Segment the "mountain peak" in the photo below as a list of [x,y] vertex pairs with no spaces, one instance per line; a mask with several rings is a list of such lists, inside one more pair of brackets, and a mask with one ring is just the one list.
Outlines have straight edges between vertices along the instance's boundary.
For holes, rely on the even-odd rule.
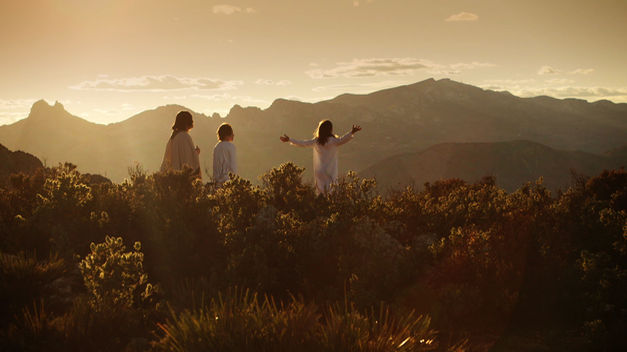
[[300,101],[294,100],[290,100],[281,98],[277,98],[273,102],[267,110],[276,112],[279,111],[289,111],[305,105],[312,105],[309,103],[305,103]]
[[37,116],[39,115],[51,113],[67,113],[64,107],[60,102],[56,101],[54,105],[50,105],[48,102],[43,99],[40,99],[33,104],[30,112],[29,117]]
[[34,103],[33,104],[31,108],[31,114],[33,114],[35,112],[43,110],[48,109],[51,107],[44,99],[40,99]]

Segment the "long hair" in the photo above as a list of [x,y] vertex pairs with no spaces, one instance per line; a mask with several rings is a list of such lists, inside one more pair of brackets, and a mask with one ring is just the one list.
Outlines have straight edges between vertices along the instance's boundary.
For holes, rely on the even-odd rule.
[[324,120],[319,122],[319,124],[314,136],[319,144],[322,145],[326,144],[326,143],[330,137],[338,137],[333,134],[333,126],[330,120]]
[[174,125],[172,127],[173,132],[171,136],[171,139],[175,137],[179,132],[189,130],[193,125],[193,121],[191,113],[184,110],[177,113]]

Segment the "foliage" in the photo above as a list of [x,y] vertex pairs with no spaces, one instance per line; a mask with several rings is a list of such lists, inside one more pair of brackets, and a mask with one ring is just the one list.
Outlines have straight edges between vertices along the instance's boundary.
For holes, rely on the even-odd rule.
[[[145,347],[161,330],[160,348],[204,348],[211,341],[228,350],[297,345],[310,341],[319,350],[384,350],[411,331],[442,348],[487,350],[499,336],[502,341],[519,341],[522,336],[536,336],[522,345],[548,349],[591,348],[606,350],[626,348],[623,336],[627,321],[624,297],[627,272],[627,171],[611,170],[592,178],[578,177],[571,188],[553,195],[539,182],[522,185],[515,193],[504,192],[490,176],[472,184],[454,178],[428,184],[420,191],[410,188],[379,195],[374,180],[362,179],[352,173],[342,176],[329,195],[316,195],[313,186],[303,181],[303,169],[287,162],[263,175],[259,185],[236,176],[221,186],[197,180],[190,170],[148,174],[138,166],[130,170],[129,178],[120,184],[101,182],[78,172],[74,165],[64,164],[29,175],[14,175],[10,187],[0,189],[0,297],[4,303],[0,337],[16,349],[27,350],[53,342],[69,351],[83,345],[94,351],[107,341],[117,350]],[[167,300],[172,311],[166,322],[162,302]],[[412,337],[404,346],[427,347]],[[142,244],[127,252],[123,242]],[[424,329],[426,322],[439,332],[437,336]],[[424,318],[404,313],[412,311],[424,313]],[[229,319],[215,321],[216,311]],[[385,330],[378,324],[389,317]],[[301,328],[286,327],[286,320]]]
[[358,311],[352,304],[345,302],[344,307],[333,306],[328,309],[323,322],[320,327],[320,351],[428,351],[437,349],[434,331],[430,330],[430,318],[422,316],[416,316],[413,311],[402,313],[392,313],[386,305],[381,304],[378,310],[372,309],[366,314]]
[[91,252],[78,264],[86,287],[92,299],[92,306],[97,309],[107,305],[133,307],[139,306],[144,301],[150,299],[153,294],[153,286],[148,282],[148,278],[143,269],[143,255],[140,242],[135,242],[133,252],[126,252],[122,237],[113,237],[105,236],[105,242],[97,244],[92,243],[90,247]]
[[347,303],[344,308],[331,307],[321,316],[317,307],[293,298],[287,303],[277,303],[266,295],[262,298],[248,290],[231,288],[206,305],[196,310],[185,310],[180,313],[172,312],[172,319],[159,327],[163,332],[163,337],[158,345],[159,349],[171,351],[223,351],[227,350],[244,351],[425,351],[435,349],[434,332],[429,330],[429,319],[411,313],[400,315],[392,314],[387,307],[382,305],[379,311],[362,314],[354,306]]
[[45,260],[40,261],[33,256],[27,256],[23,253],[12,254],[0,253],[0,301],[3,303],[0,309],[1,325],[6,324],[9,319],[34,301],[38,301],[46,297],[54,296],[57,292],[55,290],[54,283],[65,274],[66,270],[65,262],[56,256],[52,256]]

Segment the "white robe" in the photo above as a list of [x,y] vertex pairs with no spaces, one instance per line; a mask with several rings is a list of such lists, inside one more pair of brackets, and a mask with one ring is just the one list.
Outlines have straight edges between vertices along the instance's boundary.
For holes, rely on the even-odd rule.
[[323,145],[318,144],[316,138],[302,141],[289,138],[289,141],[292,145],[304,147],[313,147],[313,163],[314,177],[317,193],[321,193],[325,194],[330,190],[331,184],[337,181],[338,173],[337,148],[351,140],[353,135],[350,131],[340,138],[333,137],[329,137],[326,143]]
[[221,184],[229,180],[229,173],[237,174],[237,170],[236,149],[234,143],[227,141],[220,141],[215,146],[213,152],[213,177],[216,183]]
[[182,131],[177,133],[174,137],[169,139],[166,148],[162,164],[160,170],[163,172],[170,170],[182,170],[186,165],[194,170],[200,171],[199,155],[195,148],[195,146],[191,137],[187,132]]

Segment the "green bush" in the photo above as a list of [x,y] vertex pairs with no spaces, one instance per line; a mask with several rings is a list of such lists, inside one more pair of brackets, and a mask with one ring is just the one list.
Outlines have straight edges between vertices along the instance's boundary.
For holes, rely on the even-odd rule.
[[113,237],[105,236],[105,242],[97,244],[91,243],[91,251],[79,264],[79,268],[83,277],[86,288],[90,295],[93,307],[97,309],[108,306],[138,307],[153,295],[153,286],[148,281],[148,277],[143,270],[143,253],[140,252],[141,246],[140,242],[135,242],[133,252],[127,252],[121,237]]
[[[309,307],[319,317],[309,337],[321,348],[321,325],[329,329],[328,311],[332,306],[338,318],[336,338],[353,347],[360,343],[353,336],[371,336],[363,343],[381,347],[383,336],[371,331],[372,309],[382,302],[394,312],[418,311],[429,315],[438,333],[439,349],[453,348],[468,337],[469,348],[485,349],[504,333],[503,341],[517,341],[520,336],[536,336],[527,344],[550,350],[563,344],[554,341],[575,341],[584,348],[619,349],[625,345],[622,335],[626,325],[625,286],[627,173],[623,170],[606,171],[590,179],[579,177],[570,189],[552,195],[540,182],[527,184],[511,194],[503,190],[489,177],[473,184],[456,179],[436,181],[419,192],[412,188],[379,195],[374,180],[362,179],[352,173],[342,176],[329,195],[316,195],[311,184],[302,181],[303,169],[287,162],[263,175],[259,186],[238,176],[221,186],[201,183],[187,170],[149,175],[138,166],[131,170],[129,179],[117,185],[80,174],[71,163],[27,175],[12,176],[10,187],[0,189],[0,228],[2,321],[0,334],[21,350],[55,341],[70,350],[85,344],[91,351],[107,341],[118,350],[145,346],[163,317],[158,298],[170,300],[174,316],[191,321],[204,321],[200,309],[208,310],[218,293],[233,285],[249,288],[269,299],[264,314],[277,317],[283,314],[301,314],[291,304]],[[109,234],[121,234],[129,243],[140,242],[142,251],[125,249],[121,240],[111,238],[89,247]],[[269,343],[280,325],[266,321],[274,330],[259,333],[261,343]],[[163,289],[159,295],[150,292],[147,275]],[[29,253],[60,253],[41,261]],[[346,297],[353,302],[348,311],[336,307]],[[287,303],[276,305],[278,313],[271,310],[272,300]],[[293,303],[290,296],[304,297]],[[241,321],[253,318],[242,314]]]

